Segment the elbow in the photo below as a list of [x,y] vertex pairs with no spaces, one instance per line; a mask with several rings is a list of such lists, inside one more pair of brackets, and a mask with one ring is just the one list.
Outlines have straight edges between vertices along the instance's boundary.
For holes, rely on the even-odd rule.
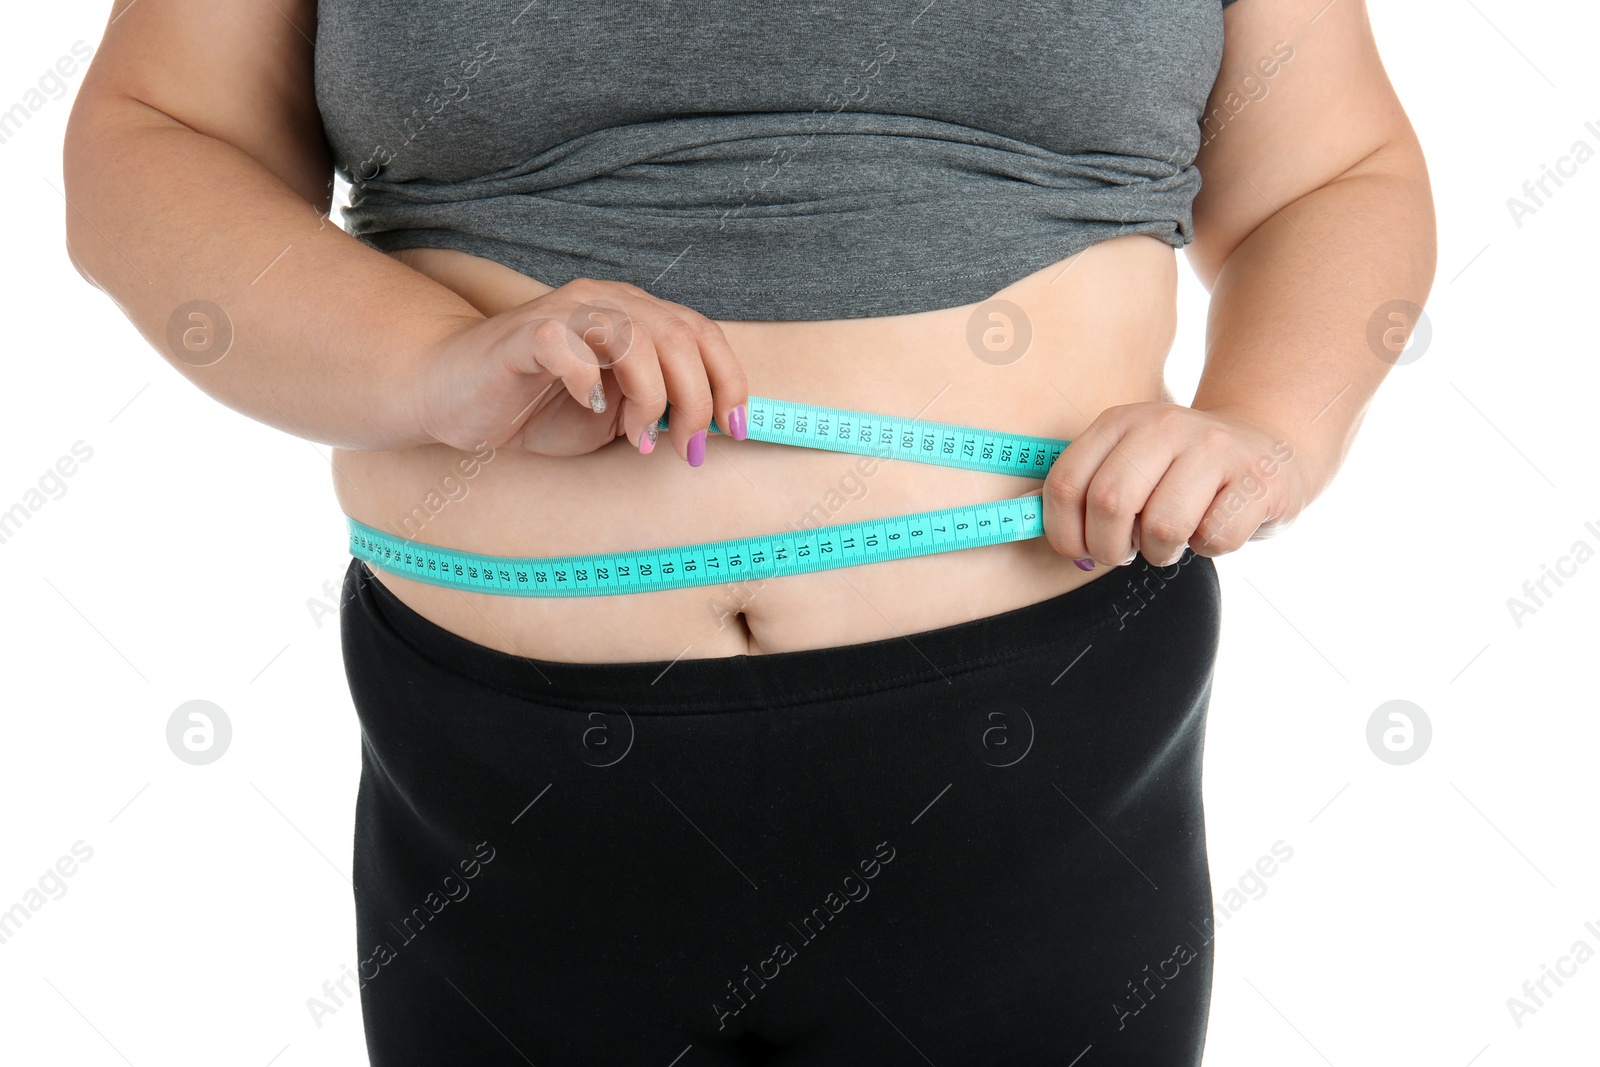
[[64,244],[68,260],[81,278],[89,285],[111,297],[120,308],[124,306],[99,277],[101,269],[96,255],[105,248],[105,239],[77,220],[78,213],[69,203],[66,209],[67,215]]
[[69,190],[66,194],[64,229],[64,244],[69,262],[85,282],[103,291],[103,287],[86,264],[85,255],[89,239],[78,211],[73,208],[71,202],[72,195]]
[[71,233],[69,232],[64,243],[69,262],[84,281],[97,288],[101,288],[90,273],[86,269],[76,252]]
[[86,177],[95,161],[93,138],[84,136],[87,106],[80,95],[69,117],[63,140],[62,153],[63,234],[65,247],[69,261],[81,277],[91,285],[103,289],[91,271],[93,241],[100,238],[92,233],[81,211],[74,202],[82,200]]
[[108,296],[127,315],[127,309],[123,302],[116,298],[85,264],[78,250],[83,246],[75,243],[69,234],[65,244],[68,260],[84,282]]
[[61,153],[63,239],[69,262],[86,282],[116,299],[111,287],[129,270],[137,271],[121,254],[116,239],[107,235],[118,230],[117,210],[120,205],[112,198],[119,185],[125,188],[128,183],[126,159],[120,161],[115,146],[125,144],[126,123],[114,97],[86,86],[74,101],[64,132]]
[[1405,130],[1342,177],[1365,175],[1381,183],[1382,194],[1396,206],[1392,213],[1396,220],[1394,251],[1407,259],[1406,272],[1417,291],[1417,302],[1422,304],[1431,290],[1437,270],[1438,242],[1436,209],[1426,161],[1420,142],[1408,125]]
[[105,286],[98,276],[104,269],[100,257],[108,246],[107,239],[84,214],[82,207],[85,201],[93,199],[92,190],[87,186],[82,161],[74,162],[73,151],[69,148],[64,153],[62,177],[63,242],[70,263],[84,281],[105,292]]

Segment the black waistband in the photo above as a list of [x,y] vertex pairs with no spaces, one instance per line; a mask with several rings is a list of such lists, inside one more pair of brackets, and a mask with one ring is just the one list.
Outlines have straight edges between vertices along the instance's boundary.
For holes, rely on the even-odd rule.
[[1152,567],[1142,559],[1065,593],[1009,611],[943,627],[863,643],[756,655],[603,663],[575,663],[516,656],[468,640],[419,615],[374,578],[363,562],[353,558],[345,579],[345,610],[364,614],[399,637],[415,653],[442,668],[495,689],[545,705],[580,708],[625,706],[630,712],[718,712],[801,704],[926,683],[943,683],[954,675],[1050,650],[1068,657],[1107,627],[1120,628],[1147,603],[1176,606],[1183,596],[1150,597],[1152,591],[1183,585],[1215,588],[1214,564],[1188,550],[1179,563],[1165,569]]

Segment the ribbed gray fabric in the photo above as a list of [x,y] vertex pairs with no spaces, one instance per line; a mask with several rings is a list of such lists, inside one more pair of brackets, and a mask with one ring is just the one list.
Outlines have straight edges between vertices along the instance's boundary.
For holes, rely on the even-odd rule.
[[829,319],[902,314],[977,302],[1032,272],[1107,238],[1140,232],[1179,248],[1191,240],[1201,116],[1221,61],[1223,0],[909,0],[576,3],[569,0],[320,0],[315,88],[338,173],[353,186],[345,227],[375,248],[447,247],[493,259],[553,286],[582,276],[630,282],[717,319]]

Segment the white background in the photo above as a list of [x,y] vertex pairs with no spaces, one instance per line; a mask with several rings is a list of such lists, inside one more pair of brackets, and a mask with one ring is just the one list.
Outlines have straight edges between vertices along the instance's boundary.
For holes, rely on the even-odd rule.
[[[1440,252],[1428,350],[1389,376],[1337,483],[1288,533],[1221,560],[1225,624],[1205,754],[1208,842],[1218,902],[1279,839],[1294,852],[1231,917],[1221,918],[1207,1065],[1596,1064],[1600,958],[1585,964],[1518,1027],[1505,1003],[1580,940],[1600,952],[1600,889],[1594,775],[1600,744],[1594,691],[1600,559],[1583,566],[1518,627],[1506,601],[1581,540],[1600,551],[1600,484],[1594,464],[1597,159],[1517,226],[1505,202],[1580,139],[1600,151],[1600,81],[1592,52],[1600,21],[1593,5],[1375,0],[1372,16],[1380,48],[1429,158],[1439,214]],[[353,910],[348,875],[359,745],[332,615],[309,610],[348,561],[324,448],[262,426],[213,403],[163,362],[105,296],[79,279],[65,256],[59,146],[78,77],[0,148],[0,202],[5,203],[0,511],[15,503],[80,439],[94,454],[0,551],[4,635],[0,911],[16,903],[80,839],[94,853],[0,950],[0,1059],[7,1063],[311,1065],[365,1062],[357,1006],[313,1022],[305,1001],[352,962]],[[105,3],[15,4],[0,42],[0,108],[9,107],[77,40],[100,40]],[[190,767],[168,751],[164,726],[182,701],[213,700],[232,718],[234,741],[217,764]],[[1410,766],[1381,763],[1366,744],[1368,716],[1392,698],[1416,702],[1433,725],[1431,748]],[[1170,383],[1185,398],[1198,375],[1205,295],[1185,269]],[[143,568],[100,569],[96,535],[116,535]],[[246,532],[218,544],[208,526],[234,521]]]

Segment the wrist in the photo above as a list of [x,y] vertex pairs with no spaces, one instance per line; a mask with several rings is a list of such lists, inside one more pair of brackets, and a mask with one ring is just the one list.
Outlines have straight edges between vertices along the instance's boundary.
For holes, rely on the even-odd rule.
[[1236,404],[1195,407],[1210,415],[1247,426],[1256,432],[1251,474],[1277,490],[1275,494],[1283,503],[1285,513],[1275,517],[1285,521],[1292,520],[1319,495],[1331,480],[1343,453],[1320,428],[1312,425],[1296,426],[1278,413]]
[[394,400],[394,418],[402,430],[407,444],[395,448],[449,443],[440,405],[447,392],[440,381],[447,345],[463,330],[475,323],[483,321],[483,317],[453,316],[440,322],[408,357],[394,360],[394,378],[388,393]]

